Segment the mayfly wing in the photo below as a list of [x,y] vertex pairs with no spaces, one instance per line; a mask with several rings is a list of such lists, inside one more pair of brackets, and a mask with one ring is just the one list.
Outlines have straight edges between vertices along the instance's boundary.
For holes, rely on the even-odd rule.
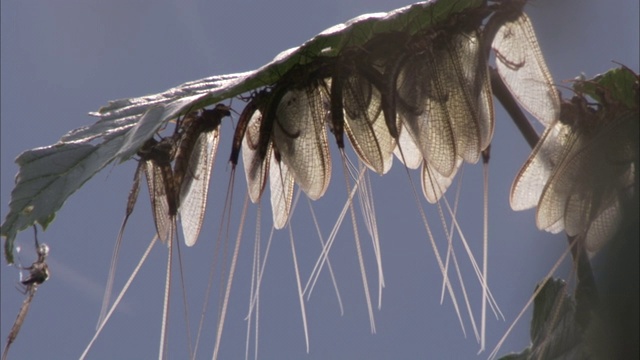
[[188,171],[180,191],[180,219],[182,226],[185,244],[188,246],[193,246],[198,238],[204,218],[209,184],[212,170],[219,141],[219,132],[216,130],[211,132],[201,134],[198,138],[193,150]]
[[511,188],[510,195],[510,204],[512,209],[517,211],[529,209],[537,206],[543,191],[545,185],[552,173],[553,169],[558,162],[563,151],[563,139],[567,138],[571,132],[571,127],[558,121],[547,128],[534,148],[529,157],[516,176]]
[[273,140],[281,155],[283,162],[287,165],[295,180],[303,191],[313,200],[319,199],[325,192],[329,184],[331,173],[331,165],[324,119],[326,114],[321,87],[314,85],[310,85],[300,88],[289,89],[283,96],[277,106],[276,116],[273,120]]
[[[634,156],[629,134],[638,132],[637,114],[629,116],[601,116],[607,112],[601,111],[596,115],[587,110],[578,112],[579,116],[574,123],[572,129],[575,134],[573,144],[558,164],[542,194],[537,214],[537,223],[543,229],[552,221],[559,211],[563,211],[562,216],[565,231],[571,236],[583,235],[587,237],[587,247],[591,252],[596,251],[613,236],[621,217],[620,205],[633,181]],[[557,197],[562,203],[552,197]]]
[[48,280],[49,276],[48,266],[46,262],[46,258],[49,252],[49,247],[45,244],[39,244],[37,237],[37,231],[34,224],[35,242],[35,246],[38,257],[32,265],[23,269],[29,271],[29,275],[25,279],[21,280],[21,284],[24,288],[26,294],[15,321],[7,337],[7,342],[3,351],[2,360],[8,359],[8,353],[11,345],[15,340],[28,313],[29,309],[39,285]]
[[164,138],[153,147],[143,160],[144,162],[144,167],[157,233],[160,240],[166,243],[171,238],[174,227],[174,222],[177,211],[177,190],[173,176],[173,172],[171,164],[175,154],[175,146],[174,139],[170,138]]
[[145,174],[149,191],[155,226],[158,236],[161,241],[166,243],[170,236],[172,231],[171,226],[171,218],[169,214],[169,207],[167,199],[167,191],[163,180],[162,170],[154,164],[152,160],[147,160],[145,163]]
[[[189,155],[187,170],[180,186],[180,220],[186,246],[193,246],[198,239],[202,225],[207,204],[207,196],[209,188],[209,182],[218,147],[220,137],[219,128],[222,117],[229,115],[229,110],[225,107],[217,107],[211,110],[204,110],[194,122],[194,127],[199,122],[206,122],[206,125],[200,125],[200,133],[196,138]],[[176,166],[179,161],[176,157]]]
[[[219,104],[212,110],[203,110],[199,116],[193,120],[189,129],[185,131],[180,148],[180,153],[176,157],[175,169],[183,168],[180,179],[176,170],[176,182],[180,187],[179,205],[181,222],[183,231],[185,244],[192,247],[197,241],[203,222],[211,173],[217,151],[219,140],[219,128],[222,117],[230,115],[229,107]],[[185,166],[177,164],[187,162]]]
[[[484,51],[484,39],[479,29],[480,25],[478,16],[472,13],[469,17],[461,16],[457,25],[459,33],[452,40],[453,44],[449,48],[457,72],[467,86],[463,86],[464,96],[473,120],[477,128],[477,133],[470,132],[469,136],[479,138],[471,140],[473,146],[478,142],[480,151],[485,150],[491,142],[493,135],[495,123],[491,86],[486,55]],[[469,147],[471,157],[475,157],[475,147]]]
[[450,175],[444,176],[434,169],[425,161],[423,161],[421,175],[421,181],[423,193],[428,202],[433,204],[437,203],[444,194],[453,181],[456,174],[462,163],[462,158],[458,158],[454,169]]
[[423,51],[407,56],[399,72],[397,79],[397,89],[398,97],[409,106],[398,106],[398,110],[402,118],[404,127],[415,142],[425,160],[437,171],[446,176],[452,172],[456,159],[456,149],[452,125],[447,115],[437,109],[446,110],[446,107],[438,106],[437,102],[447,102],[448,94],[444,84],[434,78],[435,71],[431,69],[431,62]]
[[242,155],[249,196],[250,200],[254,203],[258,203],[261,197],[265,187],[269,168],[269,161],[266,160],[271,156],[272,146],[270,140],[267,144],[266,158],[261,159],[259,155],[259,142],[261,125],[263,116],[261,111],[256,108],[250,115],[241,114],[241,119],[245,116],[250,116],[246,125],[246,130],[242,139]]
[[274,229],[282,229],[286,224],[290,216],[294,187],[294,179],[292,174],[286,164],[281,160],[278,152],[274,148],[269,155],[269,172],[270,194],[270,198],[272,210]]
[[[546,126],[551,125],[558,117],[560,110],[560,101],[558,93],[553,84],[552,79],[537,41],[533,27],[527,15],[523,13],[521,9],[516,9],[516,14],[509,14],[498,16],[489,21],[503,21],[502,26],[497,31],[492,43],[492,47],[495,54],[497,71],[511,92],[525,109]],[[505,15],[509,20],[504,21]],[[490,23],[487,27],[491,27]]]
[[401,128],[399,136],[398,142],[394,151],[395,156],[409,169],[417,169],[423,162],[423,158],[422,154],[416,144],[407,130]]
[[469,163],[474,163],[478,161],[480,153],[480,128],[478,116],[478,101],[480,90],[476,76],[482,75],[482,71],[477,70],[483,66],[478,64],[478,54],[482,52],[476,32],[465,33],[461,32],[450,36],[446,35],[439,36],[434,45],[433,56],[427,56],[431,64],[430,76],[435,92],[435,97],[428,98],[427,103],[431,113],[441,116],[448,117],[452,127],[456,149],[456,154]]
[[271,154],[271,142],[267,148],[267,159],[261,159],[258,155],[258,140],[260,129],[259,116],[253,118],[249,123],[244,139],[242,141],[242,161],[244,165],[244,170],[247,181],[247,188],[249,192],[249,198],[254,204],[259,202],[265,187],[267,180],[267,175],[269,172],[269,164],[267,160]]
[[481,61],[485,64],[480,67],[484,71],[484,75],[480,74],[478,75],[481,86],[478,102],[478,115],[480,135],[480,147],[483,151],[490,145],[494,133],[495,123],[495,117],[493,103],[493,97],[488,69],[487,67],[486,60],[482,54],[480,54]]
[[609,198],[600,206],[599,211],[594,218],[588,225],[584,239],[588,252],[595,253],[601,249],[607,242],[613,238],[619,229],[620,224],[623,217],[623,206],[615,195]]
[[[575,187],[579,174],[580,164],[568,161],[572,156],[571,154],[581,150],[584,146],[584,139],[582,139],[574,133],[570,135],[569,141],[564,142],[565,148],[559,162],[554,168],[551,175],[548,179],[541,195],[536,212],[536,223],[539,229],[545,230],[554,233],[560,232],[566,228],[565,219],[567,212],[577,211],[582,206],[578,204],[578,199],[574,197]],[[567,206],[573,204],[573,210]],[[585,200],[583,197],[580,202]]]
[[[355,63],[349,66],[349,70],[332,78],[332,101],[341,101],[345,121],[344,122],[346,132],[354,149],[362,161],[371,169],[382,175],[390,170],[392,163],[392,152],[396,145],[396,141],[391,135],[385,119],[382,104],[382,95],[379,89],[375,86],[360,73]],[[342,98],[337,100],[333,94],[335,82],[342,88]],[[332,104],[332,117],[335,110]]]
[[[566,130],[561,136],[550,141],[556,141],[559,148],[555,155],[553,167],[550,175],[546,180],[540,196],[536,213],[536,221],[538,228],[554,233],[565,230],[566,211],[580,211],[576,196],[579,191],[577,187],[588,188],[589,197],[593,196],[595,184],[590,184],[588,174],[579,173],[585,168],[585,161],[592,161],[597,159],[587,159],[580,155],[587,150],[590,140],[586,133],[594,131],[588,127],[595,127],[598,121],[585,103],[576,97],[577,102],[566,102],[562,104],[560,118],[553,126]],[[576,209],[572,210],[568,207],[571,202]],[[590,213],[592,209],[583,209]],[[596,171],[601,176],[601,171]],[[597,157],[597,153],[592,155]]]
[[[638,137],[639,129],[637,112],[630,112],[615,117],[609,127],[605,129],[608,133],[593,142],[590,147],[591,151],[598,154],[593,158],[603,160],[603,173],[609,175],[597,182],[602,190],[595,191],[604,195],[597,200],[600,205],[586,231],[585,242],[588,251],[596,252],[612,239],[617,232],[624,216],[624,209],[628,201],[628,194],[637,193],[638,175]],[[591,174],[597,178],[598,170],[597,168]],[[631,193],[628,189],[634,189]],[[587,158],[592,155],[586,154]]]
[[280,154],[275,151],[271,140],[267,145],[266,158],[261,159],[259,155],[258,147],[262,117],[260,110],[253,112],[253,113],[247,124],[245,135],[242,141],[242,153],[245,172],[250,200],[254,203],[258,203],[262,197],[268,174],[270,186],[270,199],[271,203],[274,228],[280,229],[285,226],[290,214],[294,183],[293,177],[286,164],[282,162]]
[[[250,120],[257,114],[261,117],[260,108],[261,101],[268,97],[268,90],[262,90],[255,93],[253,93],[249,101],[248,101],[239,117],[232,141],[232,148],[229,161],[234,169],[237,165],[239,156],[242,148],[243,141],[245,137]],[[253,142],[257,148],[258,137]]]

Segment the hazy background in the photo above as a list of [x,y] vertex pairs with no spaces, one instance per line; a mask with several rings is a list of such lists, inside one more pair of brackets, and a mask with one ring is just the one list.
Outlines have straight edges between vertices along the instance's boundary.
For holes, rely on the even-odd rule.
[[[402,1],[213,1],[7,1],[2,2],[1,217],[5,218],[17,168],[12,160],[24,150],[54,143],[67,131],[96,121],[85,115],[112,100],[160,92],[182,83],[212,75],[247,71],[265,64],[281,51],[298,45],[328,27],[364,13],[388,11],[408,4]],[[467,338],[463,336],[449,298],[439,306],[441,278],[404,171],[398,161],[384,178],[371,174],[381,242],[386,284],[381,310],[375,310],[377,334],[371,335],[351,227],[345,224],[330,254],[346,311],[342,317],[326,271],[307,306],[311,351],[306,353],[287,231],[277,233],[266,269],[260,306],[260,358],[303,359],[475,358],[478,349],[466,316]],[[43,358],[78,358],[94,332],[114,242],[121,222],[136,163],[131,161],[106,168],[70,198],[46,232],[40,231],[40,240],[49,244],[51,279],[40,288],[25,323],[10,353],[14,359]],[[533,210],[514,214],[507,203],[510,184],[530,150],[509,119],[498,109],[490,169],[489,284],[508,321],[487,317],[487,349],[491,350],[564,249],[566,240],[536,231]],[[638,71],[638,1],[537,1],[527,6],[548,64],[557,84],[583,72],[589,77],[612,67],[614,59]],[[157,245],[119,308],[88,356],[95,359],[153,358],[157,356],[167,249]],[[222,126],[222,139],[210,189],[207,217],[197,247],[182,250],[193,330],[201,308],[230,171],[227,161],[233,122],[226,120]],[[256,206],[250,206],[222,344],[221,360],[243,358]],[[145,185],[125,235],[116,286],[119,290],[155,232]],[[482,182],[480,165],[465,167],[459,219],[477,257],[481,259]],[[305,282],[320,251],[306,201],[301,202],[293,218],[300,273]],[[333,181],[324,199],[313,204],[325,236],[329,233],[346,197],[341,165],[332,141]],[[5,341],[24,296],[14,289],[19,275],[15,268],[2,266],[1,341]],[[188,357],[178,277],[174,278],[169,344],[171,359]],[[215,284],[198,358],[211,358],[218,288]],[[501,354],[522,349],[528,344],[529,312],[505,344]],[[237,174],[230,245],[235,244],[235,233],[245,192],[244,173]],[[458,251],[478,322],[481,296],[464,254]],[[371,294],[376,297],[377,276],[370,241],[362,236]],[[34,260],[32,230],[17,235],[25,266]],[[264,239],[271,222],[269,206],[262,207]],[[429,224],[440,229],[436,207],[428,206]],[[233,107],[240,112],[244,103],[234,99]],[[569,268],[564,266],[558,276],[569,277]],[[446,240],[438,235],[441,254]]]

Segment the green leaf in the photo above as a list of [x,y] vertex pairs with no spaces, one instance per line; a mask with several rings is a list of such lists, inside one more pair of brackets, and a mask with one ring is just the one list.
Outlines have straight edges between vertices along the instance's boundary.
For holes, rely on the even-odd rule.
[[533,318],[531,322],[530,335],[532,344],[520,353],[503,356],[500,360],[529,359],[547,359],[564,360],[584,358],[585,352],[585,346],[583,342],[583,330],[575,321],[576,304],[575,300],[567,294],[567,285],[563,280],[550,278],[537,285],[536,292],[541,285],[542,287],[534,300]]
[[629,110],[637,112],[639,107],[638,90],[638,85],[639,77],[626,67],[621,67],[612,69],[603,74],[599,74],[591,79],[583,80],[577,80],[573,86],[575,91],[587,95],[603,105],[620,105]]

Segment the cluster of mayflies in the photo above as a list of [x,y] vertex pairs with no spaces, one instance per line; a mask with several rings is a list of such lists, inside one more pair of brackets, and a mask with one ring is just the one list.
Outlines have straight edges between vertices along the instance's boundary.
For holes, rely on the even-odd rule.
[[[637,111],[597,111],[587,105],[581,95],[562,103],[544,61],[529,19],[522,11],[525,1],[495,1],[451,14],[443,21],[425,27],[408,22],[407,28],[422,28],[417,31],[399,30],[376,33],[363,44],[349,45],[349,38],[337,54],[315,56],[291,68],[275,81],[241,99],[247,102],[239,117],[233,138],[230,160],[234,172],[242,152],[249,200],[259,203],[269,180],[274,229],[284,228],[291,218],[294,183],[312,200],[320,199],[328,188],[332,171],[328,129],[344,158],[345,134],[359,159],[367,168],[381,175],[389,172],[395,155],[407,169],[421,168],[421,183],[424,196],[431,203],[438,203],[463,163],[476,163],[490,145],[495,127],[489,60],[490,52],[495,55],[495,69],[513,97],[546,127],[541,140],[517,177],[512,190],[511,203],[514,211],[538,206],[536,218],[539,228],[553,232],[564,230],[571,236],[585,234],[588,249],[595,252],[615,229],[620,215],[621,194],[637,181],[637,150],[628,145],[637,141]],[[190,110],[176,121],[174,134],[157,140],[151,137],[137,152],[139,162],[127,203],[125,216],[117,238],[100,321],[103,325],[112,287],[117,256],[125,227],[137,200],[141,175],[145,176],[149,191],[157,237],[171,248],[179,217],[186,246],[193,246],[197,241],[204,217],[210,176],[217,152],[221,119],[231,115],[229,105],[218,104],[212,109]],[[483,328],[486,293],[486,260],[483,275]],[[31,298],[41,280],[26,284]],[[36,264],[44,264],[45,252],[31,268],[33,278]],[[164,354],[166,329],[163,329],[160,353]],[[611,175],[605,180],[597,176],[605,173]]]
[[[531,71],[515,71],[522,78],[532,78],[549,94],[557,96],[526,15],[522,11],[524,1],[486,4],[449,15],[445,21],[429,26],[410,35],[402,30],[377,34],[363,44],[343,46],[337,55],[329,57],[319,56],[294,66],[277,80],[243,98],[247,103],[240,115],[233,139],[230,161],[234,170],[242,153],[249,198],[253,203],[259,203],[269,180],[274,229],[284,228],[290,219],[295,183],[312,201],[321,198],[329,186],[332,169],[327,128],[333,136],[344,159],[345,133],[360,161],[371,170],[381,175],[390,171],[394,155],[409,169],[421,168],[421,183],[424,196],[431,203],[437,203],[444,194],[463,162],[476,163],[490,144],[495,126],[490,78],[487,58],[492,44],[498,60],[513,56],[513,63]],[[119,244],[124,226],[133,208],[141,173],[146,174],[158,237],[168,242],[176,229],[176,214],[180,217],[186,244],[190,246],[196,242],[202,223],[210,174],[217,150],[220,120],[230,114],[227,106],[220,104],[213,109],[190,112],[177,122],[173,136],[159,140],[151,139],[137,152],[140,161],[116,248]],[[546,99],[533,103],[521,97],[522,91],[514,94],[527,107],[550,107]],[[514,53],[509,45],[499,45],[506,32],[519,47]],[[105,313],[113,278],[110,273],[101,319]],[[500,74],[510,86],[509,72],[498,67]],[[443,262],[437,257],[444,276]],[[513,25],[511,19],[524,19]]]

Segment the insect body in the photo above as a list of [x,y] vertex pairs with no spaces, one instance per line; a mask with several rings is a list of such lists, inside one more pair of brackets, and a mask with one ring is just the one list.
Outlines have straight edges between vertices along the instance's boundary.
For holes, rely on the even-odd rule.
[[49,277],[49,272],[46,260],[49,251],[49,247],[45,244],[39,244],[37,237],[37,231],[34,224],[35,242],[35,246],[38,257],[36,261],[30,266],[22,269],[29,271],[29,275],[19,283],[24,286],[24,292],[27,296],[23,302],[13,326],[7,338],[7,342],[3,351],[2,360],[6,360],[10,346],[15,340],[27,315],[32,301],[39,285],[45,282]]
[[230,108],[219,103],[215,108],[202,110],[197,116],[188,117],[184,125],[184,131],[180,137],[180,145],[176,154],[173,172],[176,195],[179,208],[182,227],[186,245],[193,246],[197,241],[204,217],[211,171],[214,163],[219,141],[219,126],[222,118],[230,115]]

